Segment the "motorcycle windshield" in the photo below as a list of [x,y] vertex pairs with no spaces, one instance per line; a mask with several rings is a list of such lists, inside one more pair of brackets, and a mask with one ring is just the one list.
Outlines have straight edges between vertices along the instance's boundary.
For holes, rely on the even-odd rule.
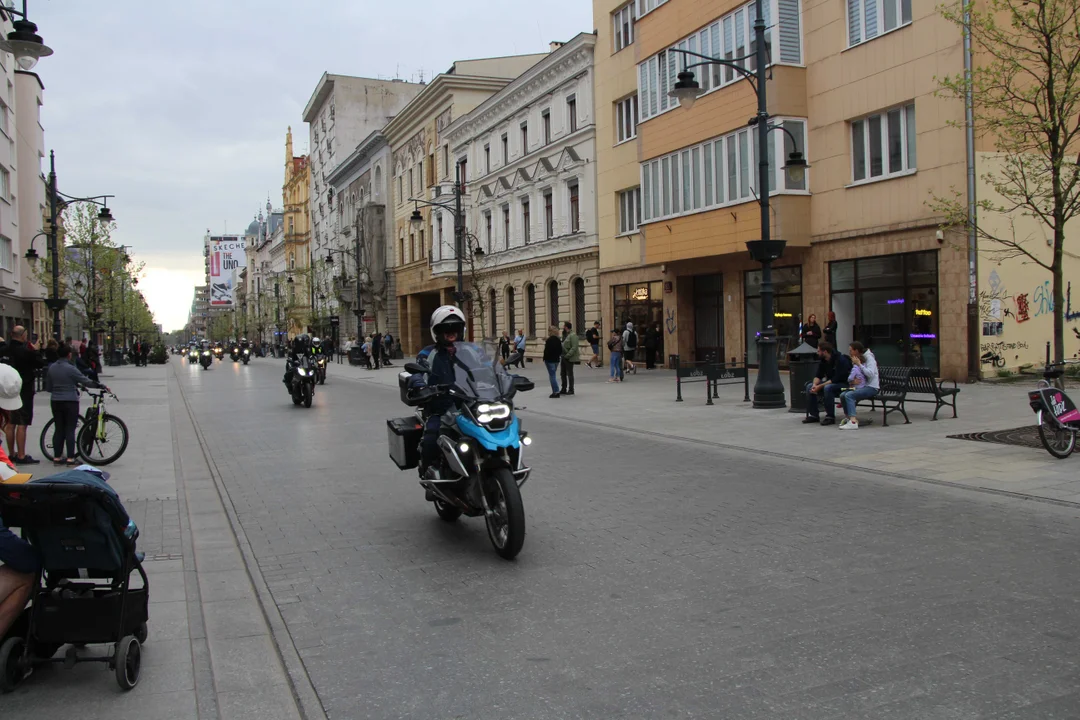
[[457,342],[454,366],[455,378],[455,386],[469,396],[477,400],[502,400],[511,388],[512,379],[503,366],[488,355],[482,346],[466,342]]

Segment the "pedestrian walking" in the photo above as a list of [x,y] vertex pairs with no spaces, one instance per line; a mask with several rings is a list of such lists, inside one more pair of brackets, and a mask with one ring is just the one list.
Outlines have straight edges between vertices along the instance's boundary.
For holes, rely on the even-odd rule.
[[609,382],[621,382],[623,378],[623,360],[622,356],[623,348],[623,340],[617,329],[613,329],[607,345],[610,355],[610,373]]
[[35,386],[35,375],[45,364],[40,354],[32,350],[26,343],[27,334],[24,326],[14,326],[4,350],[6,360],[18,373],[22,381],[20,396],[23,406],[11,412],[11,422],[5,426],[5,435],[12,460],[17,464],[35,464],[40,461],[25,453],[27,429],[33,424],[33,417]]
[[634,360],[636,350],[638,342],[638,336],[635,330],[632,322],[627,322],[625,330],[622,335],[623,353],[624,362],[627,371],[632,372],[636,375],[636,367]]
[[505,329],[499,339],[499,352],[503,362],[504,366],[509,358],[511,340],[507,332]]
[[394,353],[395,342],[393,336],[388,332],[382,337],[381,350],[381,365],[387,367],[391,366],[390,360]]
[[592,352],[592,356],[587,363],[588,366],[597,368],[601,367],[601,362],[599,349],[599,345],[601,338],[601,324],[598,319],[586,333],[586,340],[590,346]]
[[563,354],[563,348],[562,341],[559,336],[559,329],[554,325],[549,327],[548,336],[545,343],[543,355],[543,360],[548,372],[552,393],[549,397],[555,399],[560,398],[560,390],[557,377],[557,374]]
[[816,314],[811,313],[808,318],[806,323],[802,326],[801,335],[802,341],[816,349],[823,336],[821,327],[818,325]]
[[514,344],[518,354],[517,362],[519,367],[524,368],[524,360],[526,345],[526,341],[524,333],[521,329],[519,329],[514,339]]
[[[370,346],[379,349],[383,348],[383,337],[377,329],[371,337]],[[369,363],[369,366],[373,365],[372,369],[379,369],[380,367],[381,352],[377,352],[372,354],[373,363]]]
[[656,365],[656,357],[659,344],[660,331],[658,322],[647,329],[645,335],[645,346],[646,368],[648,370],[655,369]]
[[70,348],[64,343],[57,348],[58,359],[49,369],[46,379],[46,388],[51,394],[51,406],[54,422],[53,450],[55,465],[77,465],[77,456],[75,448],[75,433],[79,415],[79,387],[99,387],[108,390],[104,385],[83,375],[70,361]]
[[580,363],[580,344],[578,336],[573,331],[572,323],[566,321],[563,326],[563,337],[560,380],[561,378],[561,395],[574,395],[574,366]]
[[827,322],[823,332],[823,339],[827,341],[835,347],[836,347],[836,337],[838,325],[834,311],[829,311],[827,315]]

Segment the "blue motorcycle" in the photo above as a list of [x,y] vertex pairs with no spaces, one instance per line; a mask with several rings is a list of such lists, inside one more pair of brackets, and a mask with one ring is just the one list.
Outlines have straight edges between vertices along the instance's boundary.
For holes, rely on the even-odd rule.
[[489,537],[497,553],[505,559],[513,559],[521,550],[525,535],[525,518],[520,489],[531,473],[524,461],[524,448],[531,444],[531,439],[522,429],[514,411],[513,399],[517,392],[533,390],[534,384],[524,377],[512,375],[480,347],[471,343],[458,342],[454,358],[455,378],[452,384],[411,387],[413,377],[429,373],[429,367],[419,363],[408,363],[398,377],[402,402],[419,410],[412,417],[387,420],[390,455],[401,471],[416,468],[420,465],[420,444],[427,415],[422,408],[436,397],[450,397],[454,407],[442,415],[438,444],[441,454],[437,477],[421,477],[420,483],[441,519],[456,522],[461,515],[485,518]]

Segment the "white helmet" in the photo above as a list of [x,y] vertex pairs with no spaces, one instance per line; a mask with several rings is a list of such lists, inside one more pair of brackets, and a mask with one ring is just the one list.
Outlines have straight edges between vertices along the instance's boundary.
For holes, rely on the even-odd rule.
[[317,348],[321,346],[321,339],[317,337],[314,337],[311,342],[312,342],[312,346]]
[[459,340],[463,339],[464,332],[466,328],[466,320],[464,315],[458,307],[450,305],[445,305],[436,309],[433,313],[430,320],[430,329],[433,340],[438,344],[442,341],[440,336],[444,333],[451,330],[457,333]]

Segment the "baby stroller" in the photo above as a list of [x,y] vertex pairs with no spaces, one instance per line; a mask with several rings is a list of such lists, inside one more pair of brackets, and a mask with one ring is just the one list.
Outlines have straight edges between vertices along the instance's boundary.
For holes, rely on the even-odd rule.
[[[11,692],[35,665],[63,662],[68,668],[79,662],[105,662],[114,672],[121,689],[130,690],[139,682],[142,645],[147,639],[148,601],[148,579],[142,567],[143,554],[135,551],[138,532],[113,489],[95,472],[72,470],[23,484],[0,484],[0,513],[6,526],[21,528],[24,537],[38,552],[42,567],[29,607],[0,645],[0,691]],[[113,644],[107,655],[83,655],[85,644]],[[141,587],[131,587],[131,574],[137,570],[142,579]],[[63,657],[53,657],[64,644],[70,645]]]

